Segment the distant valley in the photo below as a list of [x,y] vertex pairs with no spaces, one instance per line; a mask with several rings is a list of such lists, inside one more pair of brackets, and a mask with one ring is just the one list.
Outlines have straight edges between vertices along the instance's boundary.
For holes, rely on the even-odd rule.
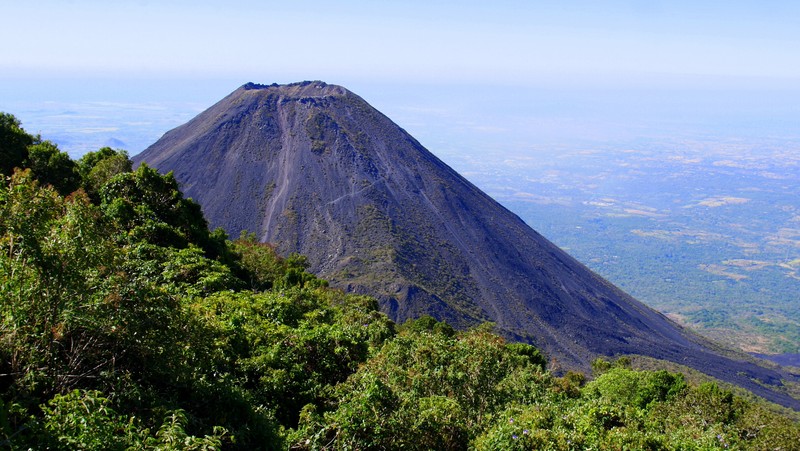
[[800,291],[800,206],[798,200],[800,161],[796,151],[800,141],[760,142],[644,142],[620,148],[589,148],[581,150],[542,151],[523,156],[499,155],[482,164],[475,160],[455,164],[481,187],[550,239],[633,296],[709,336],[749,352],[796,353],[800,350],[800,313],[797,296]]

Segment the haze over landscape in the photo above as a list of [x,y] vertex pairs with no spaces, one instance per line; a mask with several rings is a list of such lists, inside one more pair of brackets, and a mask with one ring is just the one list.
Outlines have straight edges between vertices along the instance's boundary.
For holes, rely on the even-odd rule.
[[[483,143],[520,152],[543,144],[576,146],[581,140],[608,141],[686,135],[773,138],[796,137],[799,62],[795,52],[800,35],[795,25],[800,9],[794,2],[660,2],[612,1],[601,4],[585,1],[547,2],[404,2],[400,4],[374,4],[367,2],[268,2],[234,1],[222,8],[206,1],[129,2],[113,6],[94,0],[46,1],[5,4],[5,16],[15,18],[0,30],[0,36],[16,45],[5,47],[0,55],[2,107],[23,109],[19,114],[33,130],[73,134],[65,149],[76,154],[85,151],[75,138],[127,138],[130,153],[138,153],[172,126],[176,126],[247,81],[267,83],[318,80],[339,84],[357,92],[434,148],[470,146],[462,153],[479,153]],[[36,17],[38,33],[29,33],[26,18]],[[108,110],[118,112],[95,124]]]

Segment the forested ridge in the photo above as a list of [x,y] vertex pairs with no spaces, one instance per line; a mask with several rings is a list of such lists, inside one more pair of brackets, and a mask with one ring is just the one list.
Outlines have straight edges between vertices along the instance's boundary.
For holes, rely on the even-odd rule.
[[531,345],[507,342],[491,332],[491,323],[462,332],[427,316],[398,326],[379,311],[375,299],[342,293],[309,272],[301,255],[278,256],[273,248],[245,234],[232,241],[219,230],[210,232],[198,204],[183,197],[174,178],[143,165],[134,171],[126,152],[104,148],[73,161],[54,144],[25,132],[16,118],[0,112],[0,276],[0,449],[727,449],[798,449],[800,426],[793,417],[778,413],[762,403],[740,397],[712,382],[691,385],[679,372],[633,370],[624,358],[615,362],[596,361],[591,379],[574,372],[559,377],[548,371],[545,357]]

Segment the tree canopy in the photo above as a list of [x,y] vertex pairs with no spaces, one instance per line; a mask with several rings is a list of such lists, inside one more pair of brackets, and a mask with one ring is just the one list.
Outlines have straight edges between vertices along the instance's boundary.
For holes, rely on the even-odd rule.
[[5,182],[0,185],[0,447],[14,449],[672,449],[793,449],[800,441],[798,421],[759,402],[745,400],[713,383],[692,386],[680,374],[663,371],[636,371],[622,362],[599,362],[593,381],[573,372],[559,377],[546,369],[546,358],[532,345],[508,342],[491,332],[491,324],[461,332],[428,316],[397,326],[379,311],[376,299],[336,291],[308,271],[302,255],[278,256],[273,248],[246,234],[231,242],[222,231],[209,231],[199,206],[182,195],[175,179],[143,165],[133,171],[126,152],[103,148],[73,163],[56,145],[26,134],[12,115],[0,114],[0,144]]

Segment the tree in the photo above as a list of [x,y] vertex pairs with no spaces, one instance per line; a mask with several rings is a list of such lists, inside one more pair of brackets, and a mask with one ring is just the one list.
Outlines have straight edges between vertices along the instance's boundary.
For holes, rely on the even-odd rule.
[[76,164],[71,160],[67,154],[59,150],[55,144],[49,141],[41,141],[33,144],[27,148],[28,155],[26,159],[23,163],[25,167],[30,168],[37,179],[41,184],[53,186],[60,194],[65,196],[76,190],[80,185],[80,177],[77,171]]
[[126,151],[122,150],[114,150],[109,147],[104,147],[96,151],[85,154],[77,163],[77,168],[82,180],[84,189],[89,193],[90,197],[97,198],[101,187],[108,181],[116,175],[132,171],[132,163]]
[[80,190],[65,200],[49,186],[41,188],[29,169],[13,174],[9,186],[0,191],[0,267],[4,275],[0,289],[3,299],[0,309],[2,313],[2,341],[10,371],[19,390],[43,393],[54,393],[74,386],[87,377],[95,377],[104,365],[93,358],[98,337],[89,332],[94,327],[85,321],[91,316],[86,314],[98,307],[99,288],[109,278],[109,269],[113,267],[114,250],[106,232],[100,212]]
[[80,185],[80,177],[75,164],[66,153],[59,150],[56,144],[49,141],[42,141],[40,137],[28,134],[21,127],[20,121],[12,115],[0,112],[0,175],[10,176],[15,168],[28,168],[32,170],[35,178],[43,185],[52,185],[61,195],[66,195],[77,189]]
[[34,141],[34,137],[28,134],[21,128],[21,124],[19,120],[11,114],[0,112],[0,175],[5,176],[10,176],[15,167],[23,167],[23,163],[28,156],[27,149]]
[[293,440],[297,449],[467,449],[472,439],[491,423],[492,419],[509,404],[537,398],[537,393],[550,384],[550,378],[545,376],[540,364],[544,361],[532,347],[507,345],[503,339],[481,328],[453,335],[443,328],[437,328],[430,317],[406,325],[400,335],[389,341],[348,380],[336,388],[337,399],[336,409],[329,412],[307,411]]
[[120,230],[126,231],[124,236],[119,237],[122,241],[133,242],[146,242],[161,246],[183,248],[192,243],[200,247],[212,258],[219,257],[226,249],[224,236],[210,233],[205,219],[198,204],[189,199],[184,198],[172,173],[162,175],[143,163],[136,171],[118,174],[106,182],[100,190],[101,207],[106,215],[114,220],[118,225]]

